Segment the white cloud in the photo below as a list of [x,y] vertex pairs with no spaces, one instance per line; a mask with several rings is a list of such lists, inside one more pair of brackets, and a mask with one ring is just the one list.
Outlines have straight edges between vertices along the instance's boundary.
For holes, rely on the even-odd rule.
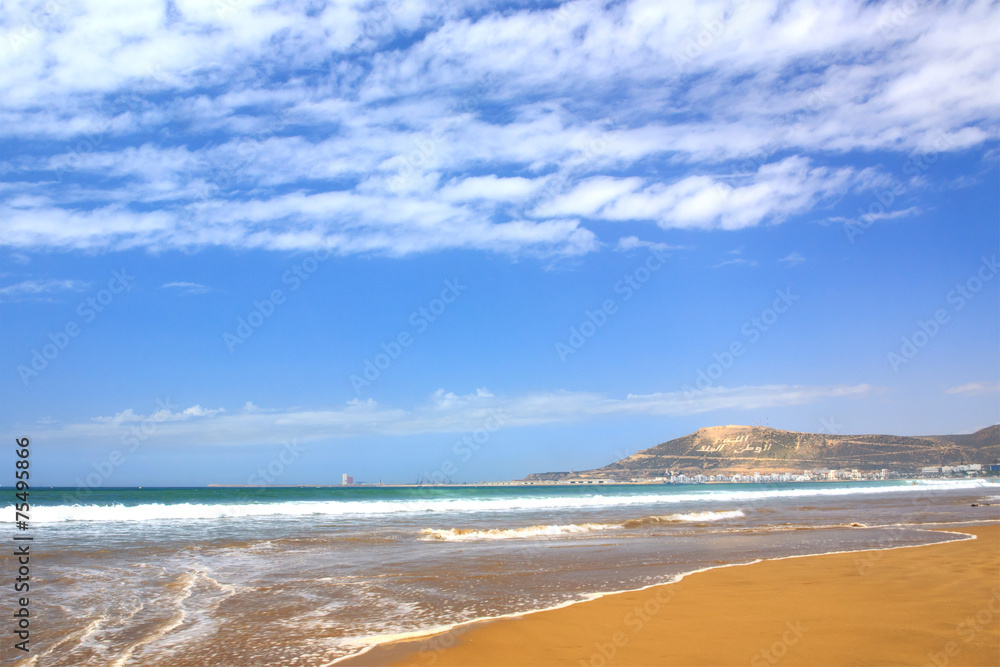
[[147,415],[139,414],[130,408],[110,416],[101,416],[92,418],[92,423],[117,427],[138,424],[148,422],[158,424],[168,422],[181,422],[200,417],[213,417],[222,413],[226,412],[224,408],[210,409],[203,408],[198,404],[178,412],[166,407]]
[[90,284],[81,280],[61,279],[50,279],[48,280],[27,280],[0,288],[0,300],[7,301],[45,299],[50,295],[61,292],[81,292]]
[[207,416],[211,417],[226,411],[222,408],[216,409],[207,409],[203,408],[199,405],[195,405],[184,410],[181,414],[188,417],[203,417]]
[[648,248],[663,253],[673,250],[682,248],[682,246],[676,246],[660,242],[654,242],[641,240],[635,235],[632,236],[620,237],[613,249],[617,252],[627,252],[639,248]]
[[519,202],[529,197],[543,185],[539,181],[520,177],[500,178],[494,175],[479,177],[472,177],[452,182],[441,188],[439,194],[445,201],[464,201],[481,199]]
[[121,439],[139,424],[152,433],[150,443],[258,444],[282,442],[290,438],[306,441],[371,435],[400,436],[434,433],[454,433],[481,429],[488,420],[501,416],[504,428],[557,423],[572,423],[605,416],[624,415],[680,416],[727,410],[747,410],[813,403],[830,398],[857,398],[869,394],[873,389],[865,384],[850,386],[810,386],[776,385],[729,388],[716,387],[686,395],[682,392],[628,395],[624,398],[612,398],[589,392],[549,392],[512,397],[498,396],[483,388],[465,396],[439,390],[432,395],[428,403],[409,410],[382,406],[371,400],[354,400],[338,408],[263,410],[249,403],[242,410],[230,413],[221,408],[209,410],[196,406],[180,411],[164,408],[146,416],[130,410],[84,422],[53,427],[43,434],[49,440],[104,441]]
[[758,264],[757,260],[738,258],[725,260],[713,266],[713,268],[720,268],[726,266],[737,266],[756,267]]
[[186,282],[169,282],[161,285],[161,289],[178,289],[191,294],[203,294],[211,291],[211,288],[198,283]]
[[778,260],[781,263],[788,267],[795,266],[805,262],[806,258],[802,254],[797,251],[793,251],[784,257]]
[[1000,382],[994,381],[983,381],[979,382],[973,382],[948,388],[943,393],[953,395],[968,395],[966,396],[980,395],[1000,392]]
[[219,246],[287,250],[326,248],[338,254],[378,252],[397,256],[450,248],[464,248],[546,256],[583,254],[597,249],[596,236],[573,220],[516,220],[494,223],[484,220],[476,211],[418,197],[395,197],[393,207],[386,209],[384,199],[351,192],[328,192],[316,194],[295,193],[263,199],[229,203],[219,200],[196,203],[175,211],[136,212],[116,205],[84,212],[50,208],[29,211],[0,206],[0,215],[7,216],[0,232],[0,243],[16,247],[50,246],[83,249],[101,247],[119,249],[138,247],[161,249]]
[[839,216],[830,217],[828,221],[848,224],[868,224],[885,220],[891,220],[898,219],[920,214],[922,211],[918,206],[912,206],[903,209],[884,211],[874,210],[865,214],[859,218],[851,218]]
[[642,179],[638,178],[615,179],[611,177],[599,176],[583,180],[569,191],[541,204],[533,211],[533,215],[540,217],[576,216],[593,217],[604,207],[624,195],[632,192],[642,185]]
[[[640,0],[615,4],[577,0],[555,7],[491,9],[479,3],[337,3],[318,8],[295,2],[184,2],[65,0],[53,14],[42,4],[6,3],[0,14],[0,133],[14,144],[0,164],[1,178],[17,185],[0,209],[0,243],[9,247],[78,249],[227,247],[281,249],[317,242],[346,253],[406,254],[453,247],[554,256],[596,251],[600,244],[578,218],[654,222],[664,228],[739,229],[810,213],[852,187],[873,188],[884,173],[841,167],[838,153],[953,151],[982,147],[998,137],[1000,114],[1000,43],[983,27],[1000,21],[1000,5],[986,1],[918,5],[839,0],[819,7],[807,0],[744,3]],[[213,216],[230,209],[249,215],[216,221]]]
[[832,169],[810,166],[808,159],[791,157],[776,163],[762,165],[749,182],[733,185],[713,176],[689,176],[671,184],[655,183],[639,191],[618,198],[601,211],[602,217],[619,220],[648,219],[656,221],[662,228],[707,228],[738,229],[757,225],[765,221],[780,221],[790,215],[807,211],[821,200],[846,191],[852,183],[853,170],[849,168]]

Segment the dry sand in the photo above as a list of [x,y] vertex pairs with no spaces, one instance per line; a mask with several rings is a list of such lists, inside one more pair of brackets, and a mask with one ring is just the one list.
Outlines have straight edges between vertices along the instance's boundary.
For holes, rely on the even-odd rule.
[[455,665],[463,667],[485,665],[747,665],[754,667],[777,665],[1000,665],[1000,524],[959,529],[979,539],[916,547],[774,560],[695,573],[677,583],[613,595],[559,609],[467,626],[435,637],[380,646],[346,664]]

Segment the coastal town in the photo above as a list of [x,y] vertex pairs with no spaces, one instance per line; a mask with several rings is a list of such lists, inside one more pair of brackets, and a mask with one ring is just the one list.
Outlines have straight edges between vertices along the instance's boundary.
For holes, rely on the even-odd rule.
[[[1000,464],[967,464],[969,465],[923,467],[917,475],[886,469],[867,471],[856,469],[821,469],[805,470],[800,473],[784,472],[749,472],[745,474],[735,473],[731,475],[719,474],[687,474],[677,471],[666,471],[661,477],[620,479],[610,478],[572,478],[556,480],[541,484],[693,484],[716,483],[770,483],[903,480],[908,479],[986,477],[1000,475]],[[534,481],[502,482],[497,484],[529,485],[540,484]]]
[[819,468],[800,472],[754,472],[726,474],[688,474],[678,471],[665,470],[662,476],[649,478],[581,477],[568,477],[555,480],[534,480],[530,479],[501,481],[455,482],[430,478],[418,480],[415,484],[371,484],[356,480],[346,473],[342,477],[342,486],[395,486],[406,487],[449,486],[538,486],[561,485],[641,485],[674,484],[749,483],[756,484],[781,483],[834,482],[903,480],[988,478],[1000,475],[1000,464],[965,464],[952,466],[928,466],[921,468],[917,474],[886,469],[872,470]]

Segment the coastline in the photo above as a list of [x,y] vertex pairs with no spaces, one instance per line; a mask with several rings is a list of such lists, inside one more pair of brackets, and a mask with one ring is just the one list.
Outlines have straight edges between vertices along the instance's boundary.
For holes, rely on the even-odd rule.
[[[358,482],[343,484],[233,484],[211,483],[193,488],[236,489],[373,489],[400,488],[409,489],[432,488],[445,488],[546,487],[592,488],[622,486],[647,486],[651,487],[702,486],[762,483],[751,480],[717,480],[673,482],[667,481],[630,481],[626,480],[575,482],[510,480],[489,482],[421,483],[380,483]],[[906,475],[884,479],[838,479],[814,478],[807,480],[768,480],[764,483],[779,485],[811,483],[822,484],[888,482],[912,483],[944,482],[963,480],[981,480],[997,482],[1000,478],[992,475],[970,476],[940,476],[930,477]],[[764,474],[790,472],[777,469]],[[164,488],[189,488],[185,487],[146,487],[151,489]],[[121,487],[126,488],[144,488],[140,487]]]
[[587,599],[527,613],[472,621],[444,630],[380,643],[336,662],[345,665],[615,665],[659,664],[706,665],[846,664],[1000,665],[1000,523],[984,522],[977,526],[933,529],[955,535],[955,539],[938,543],[784,557],[710,566],[681,575],[674,581],[622,592],[596,593]]

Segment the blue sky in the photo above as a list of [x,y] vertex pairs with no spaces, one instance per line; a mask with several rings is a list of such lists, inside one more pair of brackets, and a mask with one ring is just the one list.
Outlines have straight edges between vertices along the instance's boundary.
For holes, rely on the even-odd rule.
[[761,421],[790,430],[914,434],[970,432],[1000,421],[1000,311],[998,307],[1000,55],[997,3],[717,2],[437,3],[65,2],[7,4],[0,12],[0,426],[5,438],[32,436],[38,484],[85,486],[257,483],[262,468],[276,484],[337,483],[344,472],[366,481],[499,480],[547,470],[586,469],[708,425]]

